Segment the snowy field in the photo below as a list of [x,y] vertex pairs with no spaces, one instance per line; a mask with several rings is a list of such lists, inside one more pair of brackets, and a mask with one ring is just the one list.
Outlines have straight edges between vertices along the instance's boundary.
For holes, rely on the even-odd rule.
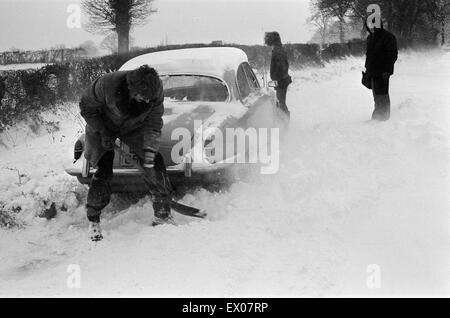
[[[331,63],[324,68],[314,68],[295,72],[294,84],[289,88],[288,101],[292,114],[290,130],[282,144],[280,170],[277,175],[259,176],[233,184],[229,190],[214,193],[198,190],[184,197],[183,201],[208,210],[208,219],[199,221],[176,215],[179,226],[165,225],[155,228],[149,226],[153,214],[151,202],[146,198],[131,206],[117,196],[102,216],[105,240],[96,244],[88,241],[84,208],[87,189],[65,173],[63,167],[72,158],[72,145],[81,126],[76,117],[77,105],[67,105],[57,114],[47,116],[49,121],[59,121],[60,131],[42,130],[37,136],[23,125],[0,135],[0,208],[16,209],[15,218],[21,226],[8,229],[0,227],[0,296],[70,296],[237,297],[368,296],[450,296],[450,166],[449,155],[450,53],[402,53],[396,65],[396,73],[391,82],[392,119],[384,123],[368,123],[373,107],[371,92],[360,85],[363,58],[352,58]],[[50,221],[35,216],[45,208],[45,202],[56,202],[58,216]],[[80,268],[81,288],[68,288],[67,281],[76,266]],[[375,286],[366,282],[378,274],[380,284]]]

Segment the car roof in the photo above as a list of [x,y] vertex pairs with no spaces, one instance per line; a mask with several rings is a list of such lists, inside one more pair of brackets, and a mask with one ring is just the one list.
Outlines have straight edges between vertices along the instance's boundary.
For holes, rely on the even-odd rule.
[[122,71],[135,69],[145,64],[156,69],[160,75],[179,74],[199,74],[210,75],[224,79],[225,75],[228,71],[237,71],[239,65],[243,62],[249,62],[246,53],[240,49],[232,47],[208,47],[204,48],[196,48],[182,49],[163,51],[145,54],[134,58],[126,62],[120,69]]

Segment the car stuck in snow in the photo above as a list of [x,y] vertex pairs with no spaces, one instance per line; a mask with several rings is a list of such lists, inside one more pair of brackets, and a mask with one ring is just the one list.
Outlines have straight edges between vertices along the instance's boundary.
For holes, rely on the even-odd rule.
[[[252,139],[248,129],[253,129],[258,136],[259,129],[272,129],[279,126],[282,115],[277,108],[273,92],[266,87],[262,87],[249,63],[245,52],[237,48],[229,47],[212,47],[172,50],[146,54],[131,59],[121,67],[119,71],[129,71],[146,64],[156,69],[163,83],[164,93],[164,124],[161,134],[160,152],[164,159],[170,179],[175,182],[186,181],[202,184],[227,180],[234,177],[238,170],[246,167],[248,163],[258,163],[255,157],[262,153],[254,149],[266,148],[269,142],[267,132],[263,134],[265,138],[257,137],[257,145],[251,145]],[[111,181],[112,192],[123,192],[144,191],[146,187],[140,176],[139,170],[134,167],[128,156],[116,150],[113,169],[114,175]],[[80,158],[77,162],[65,169],[67,173],[78,178],[81,183],[88,184],[95,170],[84,157],[84,135],[81,135],[75,145],[75,159]],[[122,151],[131,152],[125,144],[118,142]]]

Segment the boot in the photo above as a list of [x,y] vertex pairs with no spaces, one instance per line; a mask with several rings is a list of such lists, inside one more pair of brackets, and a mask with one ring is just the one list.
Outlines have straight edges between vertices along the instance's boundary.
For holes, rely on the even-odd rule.
[[101,232],[100,222],[90,222],[89,227],[89,236],[90,240],[94,242],[101,241],[103,238],[103,236]]
[[89,221],[89,236],[90,240],[94,241],[94,242],[102,240],[103,238],[101,231],[100,224],[100,217],[101,211],[87,205],[86,209],[87,213],[87,217]]
[[161,199],[157,199],[153,204],[154,212],[154,219],[152,223],[152,226],[156,226],[162,224],[170,224],[175,225],[174,219],[173,218],[171,214],[170,201],[165,200]]
[[374,95],[375,104],[375,108],[372,115],[372,120],[381,121],[385,121],[389,120],[390,116],[390,98],[388,94],[384,94],[386,95]]
[[168,215],[170,216],[162,218],[155,216],[152,222],[152,226],[159,226],[157,225],[167,224],[176,225],[175,221],[172,216],[173,215]]

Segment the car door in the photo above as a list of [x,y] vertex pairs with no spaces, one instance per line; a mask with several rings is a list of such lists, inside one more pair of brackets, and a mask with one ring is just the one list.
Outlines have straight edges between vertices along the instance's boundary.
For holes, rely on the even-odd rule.
[[237,82],[241,101],[249,110],[246,116],[243,118],[244,122],[238,123],[242,126],[258,128],[263,127],[269,128],[274,126],[273,121],[275,117],[275,104],[271,95],[267,93],[265,89],[261,88],[260,84],[250,65],[246,62],[243,62],[239,67],[237,73]]
[[[236,75],[236,79],[241,102],[248,110],[245,116],[239,119],[235,126],[248,130],[252,129],[256,130],[256,133],[259,134],[259,128],[268,128],[275,127],[275,105],[272,96],[266,92],[266,90],[262,88],[256,76],[248,62],[242,62],[238,68]],[[246,158],[249,154],[247,149]]]

